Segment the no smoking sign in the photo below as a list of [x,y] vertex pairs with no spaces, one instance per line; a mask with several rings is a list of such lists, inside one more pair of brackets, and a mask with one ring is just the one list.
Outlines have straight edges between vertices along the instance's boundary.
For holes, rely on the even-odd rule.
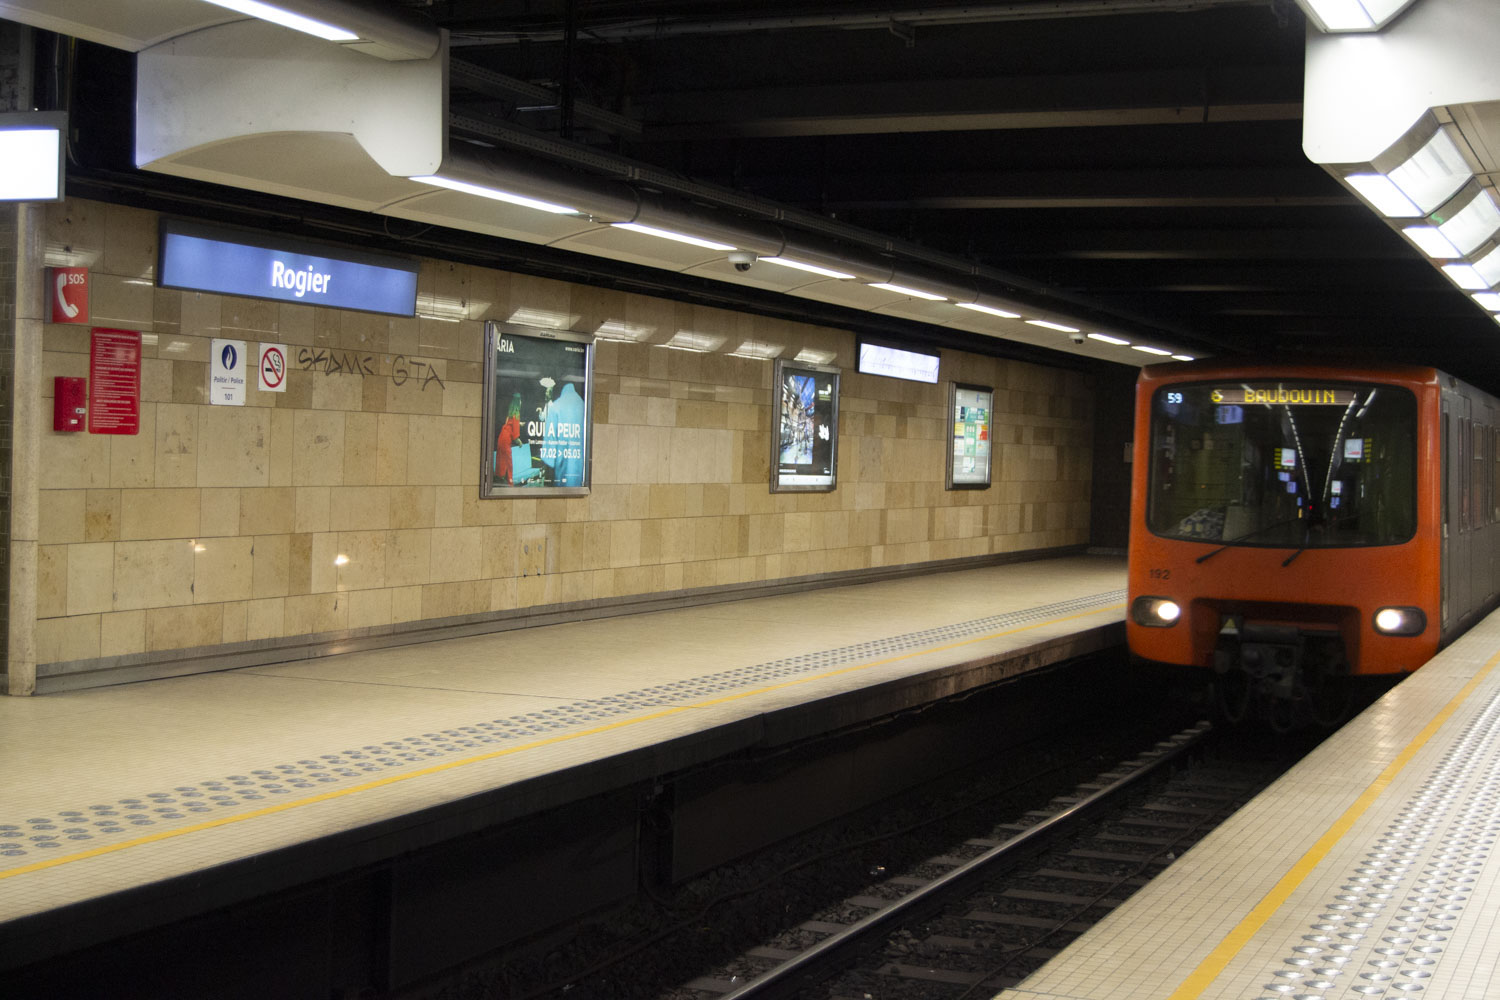
[[261,344],[260,359],[258,367],[258,386],[261,391],[284,392],[286,388],[286,378],[288,370],[286,346],[278,344]]

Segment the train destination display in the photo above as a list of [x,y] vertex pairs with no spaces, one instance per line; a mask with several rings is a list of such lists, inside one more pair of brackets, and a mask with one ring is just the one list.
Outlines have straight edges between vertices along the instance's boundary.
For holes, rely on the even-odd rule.
[[991,485],[992,445],[993,391],[992,387],[951,383],[949,410],[952,422],[947,459],[947,489],[985,489]]
[[589,491],[591,466],[592,338],[585,334],[532,330],[491,323],[486,328],[485,401],[481,480],[482,497],[582,495]]
[[839,386],[839,369],[786,361],[777,361],[773,386],[774,424],[772,431],[771,491],[832,491],[836,485],[837,447],[837,410]]

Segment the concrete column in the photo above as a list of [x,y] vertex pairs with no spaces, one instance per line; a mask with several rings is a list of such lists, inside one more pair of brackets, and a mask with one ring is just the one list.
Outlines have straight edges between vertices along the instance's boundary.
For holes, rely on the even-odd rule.
[[43,246],[45,206],[27,203],[16,206],[14,257],[15,314],[13,340],[12,398],[10,402],[11,457],[7,655],[6,694],[27,696],[35,692],[37,658],[36,641],[39,519],[39,453],[43,419],[40,390],[42,374],[42,333],[44,301]]

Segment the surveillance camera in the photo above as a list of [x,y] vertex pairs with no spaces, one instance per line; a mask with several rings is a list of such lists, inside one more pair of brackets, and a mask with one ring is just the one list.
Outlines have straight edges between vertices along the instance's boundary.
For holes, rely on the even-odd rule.
[[1075,333],[1070,334],[1070,340],[1076,345],[1081,345],[1085,343],[1085,336],[1081,333]]
[[757,254],[751,251],[736,250],[728,253],[727,258],[739,272],[748,272],[757,259]]

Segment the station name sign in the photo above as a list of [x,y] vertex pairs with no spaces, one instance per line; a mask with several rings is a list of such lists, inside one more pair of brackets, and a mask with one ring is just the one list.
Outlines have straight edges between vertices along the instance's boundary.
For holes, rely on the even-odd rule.
[[157,282],[159,286],[405,316],[415,315],[417,275],[416,260],[276,237],[251,231],[164,218],[161,222]]
[[1323,405],[1347,407],[1354,401],[1356,394],[1353,390],[1311,386],[1277,387],[1236,386],[1214,388],[1210,394],[1211,401],[1217,404],[1262,405]]

